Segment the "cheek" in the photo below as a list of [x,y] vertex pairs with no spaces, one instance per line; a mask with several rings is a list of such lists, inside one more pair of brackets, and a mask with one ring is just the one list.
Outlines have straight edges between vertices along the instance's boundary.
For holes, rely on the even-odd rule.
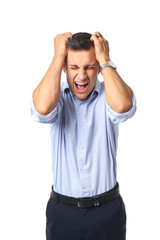
[[76,78],[76,73],[70,72],[67,74],[67,77],[70,82],[70,83],[74,82],[75,76]]
[[92,74],[92,76],[90,76],[91,84],[94,85],[95,85],[97,80],[98,74]]

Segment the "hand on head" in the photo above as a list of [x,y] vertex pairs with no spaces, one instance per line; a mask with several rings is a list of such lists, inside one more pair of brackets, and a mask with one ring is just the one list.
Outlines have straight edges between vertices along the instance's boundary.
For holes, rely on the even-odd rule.
[[97,32],[96,32],[91,36],[90,40],[94,42],[95,52],[97,61],[99,62],[100,66],[105,63],[105,62],[110,61],[109,52],[109,45],[107,40],[103,37],[101,33]]

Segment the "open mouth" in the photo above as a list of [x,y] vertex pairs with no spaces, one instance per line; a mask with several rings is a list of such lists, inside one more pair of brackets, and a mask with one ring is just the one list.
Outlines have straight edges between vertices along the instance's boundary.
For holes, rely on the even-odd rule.
[[81,93],[85,92],[87,88],[88,84],[88,82],[85,83],[75,82],[76,90]]

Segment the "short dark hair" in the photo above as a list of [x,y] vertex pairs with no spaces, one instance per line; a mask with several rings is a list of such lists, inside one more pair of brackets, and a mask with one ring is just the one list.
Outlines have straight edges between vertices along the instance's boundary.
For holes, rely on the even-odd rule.
[[72,38],[69,39],[67,43],[67,48],[74,50],[88,50],[92,47],[94,46],[93,40],[92,42],[90,39],[92,35],[90,33],[84,32],[79,32],[74,34],[73,33]]
[[[69,39],[66,45],[68,49],[75,50],[88,50],[92,47],[94,47],[94,42],[90,40],[90,39],[92,35],[90,33],[84,32],[79,32],[72,35],[72,38]],[[67,62],[67,56],[65,59],[65,65]]]

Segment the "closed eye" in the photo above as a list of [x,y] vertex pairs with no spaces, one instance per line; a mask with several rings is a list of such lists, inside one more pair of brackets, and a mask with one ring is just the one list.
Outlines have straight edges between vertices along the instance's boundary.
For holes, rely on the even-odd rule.
[[70,65],[70,68],[74,70],[74,69],[78,69],[78,66],[76,65]]
[[[85,68],[85,70],[95,69],[95,65],[87,65]],[[80,68],[76,65],[70,65],[69,67],[71,68],[69,69],[76,70]]]
[[71,67],[71,69],[75,70],[79,68],[77,67]]
[[91,66],[88,66],[84,69],[88,70],[86,69],[93,69],[95,68]]
[[86,71],[88,69],[89,70],[90,69],[94,69],[95,67],[95,65],[88,65],[85,67]]

